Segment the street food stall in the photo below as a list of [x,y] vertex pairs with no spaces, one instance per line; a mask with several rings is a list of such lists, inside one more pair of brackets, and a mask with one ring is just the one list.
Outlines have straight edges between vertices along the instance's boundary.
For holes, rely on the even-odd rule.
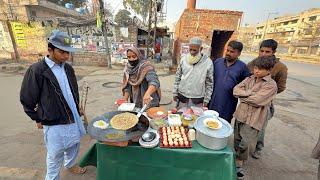
[[228,122],[221,118],[217,112],[193,106],[178,109],[167,110],[162,107],[157,107],[151,108],[144,112],[144,108],[140,109],[135,108],[133,103],[116,102],[120,105],[117,111],[108,112],[93,119],[88,125],[88,134],[93,138],[98,140],[86,153],[80,161],[80,166],[83,167],[91,165],[97,168],[96,174],[96,179],[150,179],[154,180],[161,179],[182,179],[186,180],[203,179],[235,179],[236,175],[234,153],[231,148],[227,146],[228,138],[233,134],[233,129]]

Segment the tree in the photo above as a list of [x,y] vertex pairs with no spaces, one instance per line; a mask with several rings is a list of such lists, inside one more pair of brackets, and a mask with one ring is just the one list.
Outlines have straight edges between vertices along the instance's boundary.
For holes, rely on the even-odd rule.
[[130,23],[131,25],[132,19],[130,16],[132,14],[128,11],[124,9],[120,10],[116,15],[115,18],[115,22],[120,25],[124,26],[128,26]]
[[143,22],[146,22],[146,20],[148,16],[149,11],[148,10],[151,4],[150,1],[152,0],[123,0],[123,4],[126,9],[130,8],[137,14],[143,17]]

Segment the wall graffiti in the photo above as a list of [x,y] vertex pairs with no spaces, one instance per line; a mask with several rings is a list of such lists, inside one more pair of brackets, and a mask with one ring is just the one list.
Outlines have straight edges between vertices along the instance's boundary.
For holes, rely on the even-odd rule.
[[105,50],[104,43],[104,39],[102,31],[94,25],[90,25],[92,26],[71,27],[66,28],[65,26],[63,29],[64,31],[68,32],[72,39],[73,46],[79,50],[81,51],[85,51],[100,52]]

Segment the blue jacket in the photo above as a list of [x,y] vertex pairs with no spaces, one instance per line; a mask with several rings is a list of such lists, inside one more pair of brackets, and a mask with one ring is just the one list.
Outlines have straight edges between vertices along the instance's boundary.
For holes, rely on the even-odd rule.
[[245,63],[240,60],[236,60],[234,64],[227,68],[226,59],[224,58],[218,58],[214,63],[214,80],[215,84],[214,88],[208,108],[216,111],[221,115],[219,116],[223,118],[229,122],[231,122],[233,115],[237,105],[238,99],[233,96],[233,88],[239,83],[243,81],[247,77],[251,75]]

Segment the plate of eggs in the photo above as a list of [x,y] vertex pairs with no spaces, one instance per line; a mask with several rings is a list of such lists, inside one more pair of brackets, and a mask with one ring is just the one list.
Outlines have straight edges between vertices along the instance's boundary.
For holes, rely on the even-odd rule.
[[162,127],[159,129],[160,139],[160,147],[163,148],[191,148],[192,146],[192,144],[187,134],[188,134],[188,129],[181,126],[172,126],[170,127]]

